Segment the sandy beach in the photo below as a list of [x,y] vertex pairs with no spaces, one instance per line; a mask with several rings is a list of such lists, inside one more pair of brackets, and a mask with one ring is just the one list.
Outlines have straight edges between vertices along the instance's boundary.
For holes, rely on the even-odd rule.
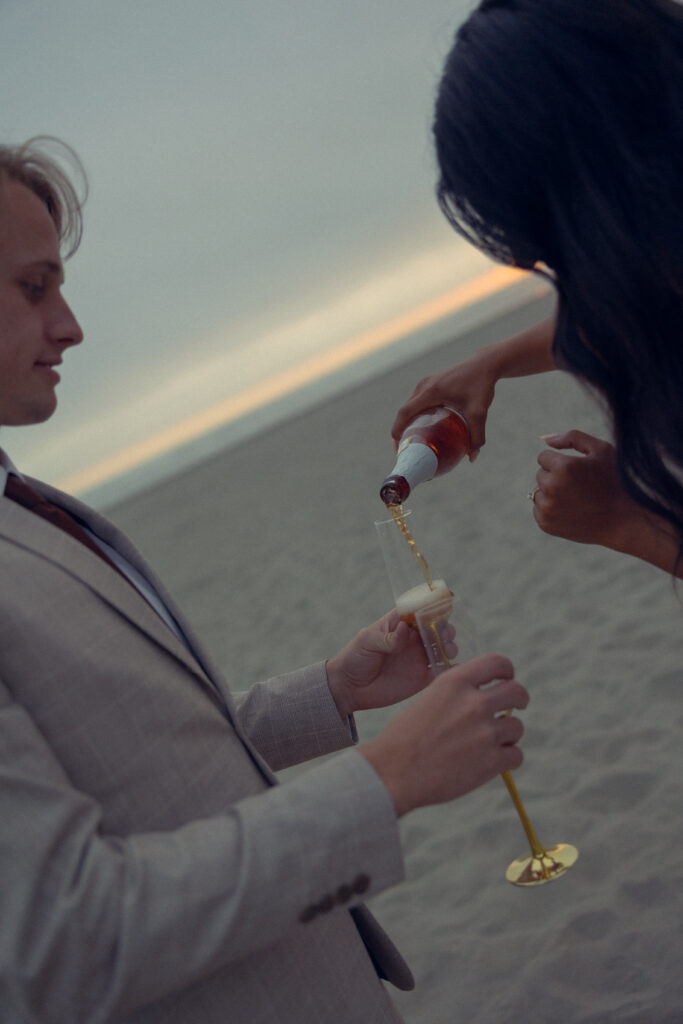
[[[407,882],[375,899],[372,907],[405,955],[417,979],[415,992],[391,994],[408,1024],[608,1024],[672,1024],[683,1021],[683,885],[682,759],[683,605],[666,574],[630,558],[548,537],[535,526],[527,494],[533,485],[541,435],[574,427],[607,437],[602,415],[592,399],[570,379],[560,373],[501,383],[489,419],[486,446],[478,460],[418,489],[411,503],[415,533],[432,566],[466,603],[480,635],[481,648],[509,655],[533,698],[525,714],[524,763],[515,779],[541,841],[574,843],[580,860],[567,876],[541,888],[518,889],[505,882],[505,867],[528,845],[509,797],[500,779],[451,805],[425,809],[402,820]],[[538,299],[349,390],[106,510],[132,537],[168,583],[236,691],[255,681],[335,653],[357,630],[391,607],[391,593],[372,523],[384,513],[376,492],[393,463],[389,429],[397,408],[420,378],[531,322],[550,306]],[[387,709],[358,717],[361,740],[376,735],[393,712]]]

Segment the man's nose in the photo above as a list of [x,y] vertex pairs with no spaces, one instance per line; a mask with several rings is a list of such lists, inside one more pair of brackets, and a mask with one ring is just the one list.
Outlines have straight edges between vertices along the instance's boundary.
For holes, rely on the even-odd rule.
[[76,345],[82,342],[84,336],[80,325],[70,307],[65,300],[60,299],[60,304],[54,318],[50,332],[52,339],[56,341],[61,345],[65,347]]

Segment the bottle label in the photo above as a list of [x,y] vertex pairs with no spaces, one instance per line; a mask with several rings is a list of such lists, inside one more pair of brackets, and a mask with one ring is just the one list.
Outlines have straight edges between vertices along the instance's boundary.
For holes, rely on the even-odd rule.
[[399,446],[397,454],[397,460],[391,475],[401,476],[406,479],[411,489],[419,484],[432,479],[436,472],[438,465],[437,456],[429,446],[409,437],[403,440]]

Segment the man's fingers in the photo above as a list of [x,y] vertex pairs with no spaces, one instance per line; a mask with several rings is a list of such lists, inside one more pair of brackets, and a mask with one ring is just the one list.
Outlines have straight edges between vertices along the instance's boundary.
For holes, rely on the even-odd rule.
[[394,608],[381,619],[379,620],[380,628],[384,629],[388,632],[392,632],[397,629],[400,621],[398,610]]
[[518,743],[522,738],[524,731],[524,726],[520,719],[514,718],[501,718],[497,720],[495,726],[498,740],[501,745],[513,745]]
[[399,620],[390,619],[385,630],[374,635],[372,647],[376,650],[382,653],[390,654],[398,652],[406,645],[410,632],[410,630],[406,623]]
[[507,744],[508,745],[501,745],[501,759],[500,770],[501,772],[517,770],[523,763],[523,754],[522,750],[519,746]]
[[513,708],[523,710],[529,704],[529,696],[523,685],[513,680],[498,683],[487,691],[490,709],[495,715],[500,713],[502,717]]
[[514,676],[514,667],[509,659],[497,654],[485,654],[459,665],[455,670],[464,681],[477,689],[495,680],[511,680]]

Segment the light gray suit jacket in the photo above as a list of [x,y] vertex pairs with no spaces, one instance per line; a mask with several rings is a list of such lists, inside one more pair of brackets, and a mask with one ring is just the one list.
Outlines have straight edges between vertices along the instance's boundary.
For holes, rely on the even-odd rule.
[[47,497],[78,515],[152,582],[181,626],[191,650],[181,643],[131,585],[80,543],[3,496],[0,500],[0,1019],[3,1024],[182,1024],[383,1024],[400,1020],[374,968],[402,988],[412,987],[411,972],[360,900],[402,880],[403,872],[397,824],[387,792],[365,759],[350,749],[279,786],[272,771],[351,744],[351,736],[331,700],[322,664],[256,685],[237,702],[162,585],[123,535],[84,504],[33,480]]

